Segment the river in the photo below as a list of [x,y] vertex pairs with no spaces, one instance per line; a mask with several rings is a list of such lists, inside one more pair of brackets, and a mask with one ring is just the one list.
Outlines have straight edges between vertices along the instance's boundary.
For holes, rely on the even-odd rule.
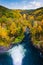
[[25,34],[25,37],[21,43],[16,45],[6,53],[0,54],[0,65],[43,65],[43,58],[41,56],[40,58],[40,53],[38,49],[37,49],[31,44],[32,42],[31,41],[30,34]]

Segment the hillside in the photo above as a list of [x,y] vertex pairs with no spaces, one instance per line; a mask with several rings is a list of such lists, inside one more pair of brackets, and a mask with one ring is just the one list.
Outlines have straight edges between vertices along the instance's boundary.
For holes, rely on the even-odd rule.
[[33,45],[34,45],[39,48],[42,49],[43,49],[43,7],[37,9],[29,10],[21,10],[17,9],[19,10],[14,10],[6,8],[7,7],[0,6],[0,46],[1,46],[7,47],[13,44],[21,42],[25,36],[24,33],[28,32],[30,30],[31,35],[31,39],[33,43]]
[[43,18],[43,7],[40,8],[31,10],[22,10],[21,13],[24,14],[28,15],[29,16],[35,16],[33,17],[37,20],[42,20]]
[[4,15],[7,16],[8,14],[8,17],[14,17],[13,11],[14,12],[18,13],[16,12],[18,12],[23,15],[26,14],[27,18],[29,16],[35,16],[33,17],[37,20],[39,20],[43,19],[43,7],[37,9],[29,10],[12,10],[2,6],[0,6],[0,17]]

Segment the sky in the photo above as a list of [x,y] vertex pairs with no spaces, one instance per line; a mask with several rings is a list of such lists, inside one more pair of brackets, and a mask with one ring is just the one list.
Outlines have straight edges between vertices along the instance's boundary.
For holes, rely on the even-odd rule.
[[4,6],[10,9],[35,9],[41,7],[43,7],[43,0],[0,0],[0,5]]

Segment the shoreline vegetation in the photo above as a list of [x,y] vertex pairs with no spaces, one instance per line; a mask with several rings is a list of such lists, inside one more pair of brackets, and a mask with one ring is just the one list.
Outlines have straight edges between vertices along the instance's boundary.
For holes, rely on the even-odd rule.
[[34,47],[35,45],[36,47],[41,49],[42,51],[43,49],[43,7],[33,10],[12,10],[2,6],[0,6],[0,46],[6,47],[6,48],[10,46],[10,44],[13,44],[21,42],[25,36],[24,33],[26,32],[30,32],[31,34],[31,39],[33,43]]

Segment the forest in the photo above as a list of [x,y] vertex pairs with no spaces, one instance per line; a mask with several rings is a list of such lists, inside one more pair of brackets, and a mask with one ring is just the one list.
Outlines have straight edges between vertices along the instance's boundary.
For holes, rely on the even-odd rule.
[[43,49],[43,7],[37,9],[27,10],[19,10],[21,9],[16,10],[5,8],[7,7],[0,6],[0,46],[2,46],[7,47],[11,45],[9,44],[17,44],[17,43],[22,41],[25,36],[24,33],[28,32],[27,31],[28,28],[29,30],[29,31],[31,34],[31,39],[33,43],[33,45],[37,46],[39,48]]

